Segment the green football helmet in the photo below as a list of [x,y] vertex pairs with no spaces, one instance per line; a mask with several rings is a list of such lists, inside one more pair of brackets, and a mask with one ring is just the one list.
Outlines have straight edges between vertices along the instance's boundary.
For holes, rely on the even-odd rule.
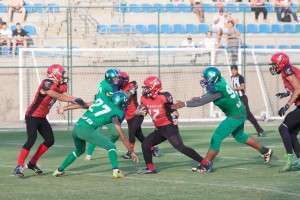
[[213,84],[217,82],[221,79],[221,73],[216,67],[210,66],[211,67],[207,67],[203,72],[203,76],[204,80],[208,83],[206,84]]
[[113,93],[112,98],[113,105],[114,104],[120,108],[123,109],[127,108],[128,98],[127,94],[126,93],[122,91],[120,91]]
[[112,69],[108,69],[105,73],[105,79],[110,83],[116,85],[119,83],[120,77],[120,71],[114,68],[110,68]]

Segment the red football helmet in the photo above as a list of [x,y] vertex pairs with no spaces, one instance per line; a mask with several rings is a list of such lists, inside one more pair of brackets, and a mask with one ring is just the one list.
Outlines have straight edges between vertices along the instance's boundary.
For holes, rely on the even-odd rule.
[[119,81],[120,85],[121,89],[122,88],[129,83],[129,77],[128,73],[124,71],[120,71],[120,83]]
[[288,55],[282,52],[278,52],[280,53],[275,53],[271,58],[271,65],[270,63],[271,67],[269,69],[272,75],[280,74],[283,69],[288,65],[289,65],[289,59]]
[[162,89],[162,85],[161,81],[158,77],[154,76],[148,76],[144,81],[143,92],[142,91],[143,96],[150,97],[151,97],[155,98],[161,90]]
[[68,77],[66,76],[66,72],[63,66],[62,66],[58,64],[54,64],[50,66],[47,70],[47,74],[48,78],[56,81],[60,84],[67,83],[68,81]]

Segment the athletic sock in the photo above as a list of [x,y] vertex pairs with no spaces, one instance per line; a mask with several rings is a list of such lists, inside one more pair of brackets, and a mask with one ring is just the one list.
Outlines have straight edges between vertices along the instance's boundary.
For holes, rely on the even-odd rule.
[[205,166],[208,166],[210,161],[206,159],[204,159],[199,163]]
[[77,156],[75,152],[71,152],[66,158],[63,162],[58,169],[60,172],[64,171],[67,167],[73,163],[77,158]]
[[48,147],[43,144],[41,144],[34,155],[31,159],[30,162],[32,165],[36,165],[37,162],[40,158],[48,149]]
[[29,153],[29,150],[28,150],[24,148],[22,148],[19,154],[17,164],[18,162],[18,165],[24,166],[25,161]]
[[90,144],[89,142],[87,149],[87,155],[92,155],[94,151],[96,146],[94,144]]
[[117,154],[116,149],[112,149],[108,150],[108,156],[112,166],[112,169],[118,169],[119,167],[118,158]]
[[153,171],[155,170],[155,165],[152,163],[147,163],[146,165],[148,169],[148,170]]

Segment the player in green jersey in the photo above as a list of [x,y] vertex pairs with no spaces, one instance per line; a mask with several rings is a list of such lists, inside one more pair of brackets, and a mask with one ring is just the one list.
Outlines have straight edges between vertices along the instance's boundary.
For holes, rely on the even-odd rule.
[[[105,73],[105,79],[101,81],[97,84],[97,90],[98,90],[96,95],[103,99],[104,100],[111,100],[111,99],[113,92],[115,92],[119,90],[118,86],[120,79],[120,77],[119,70],[112,68],[108,69]],[[104,134],[114,143],[118,140],[119,136],[116,131],[113,124],[108,124],[104,126],[107,128],[107,132]],[[85,158],[86,160],[90,160],[92,159],[92,155],[94,151],[96,146],[93,144],[89,143],[87,146],[87,154]],[[103,127],[99,127],[101,133]]]
[[230,87],[222,76],[220,71],[214,67],[209,67],[204,70],[203,75],[203,79],[200,83],[206,90],[208,92],[201,97],[194,97],[189,101],[185,102],[179,101],[172,107],[175,109],[186,107],[195,107],[202,106],[210,102],[212,102],[222,110],[226,116],[225,120],[222,121],[214,132],[213,136],[211,138],[210,146],[206,156],[203,160],[198,168],[194,168],[193,171],[206,172],[212,172],[212,161],[217,155],[220,150],[221,145],[223,140],[231,134],[235,139],[238,142],[246,144],[260,152],[263,155],[265,163],[270,163],[273,151],[270,149],[265,147],[260,144],[253,138],[248,136],[244,131],[244,125],[246,118],[246,112],[245,107],[241,101],[239,97]]
[[[95,99],[91,105],[85,105],[90,107],[77,122],[72,132],[73,140],[74,140],[75,150],[70,153],[58,168],[53,174],[53,176],[59,176],[63,175],[66,168],[70,165],[81,155],[85,152],[86,142],[88,142],[104,149],[108,151],[108,156],[111,162],[113,171],[113,178],[122,178],[123,176],[122,172],[119,170],[118,159],[116,148],[115,144],[108,138],[102,134],[99,134],[98,128],[108,124],[113,123],[122,141],[125,146],[133,155],[132,160],[139,161],[133,149],[133,145],[130,144],[121,128],[121,122],[124,117],[124,109],[126,109],[128,99],[127,95],[123,92],[116,92],[112,95],[111,100],[101,98],[101,95],[96,95]],[[79,108],[81,108],[77,105],[69,105],[64,108],[64,110],[69,110]]]

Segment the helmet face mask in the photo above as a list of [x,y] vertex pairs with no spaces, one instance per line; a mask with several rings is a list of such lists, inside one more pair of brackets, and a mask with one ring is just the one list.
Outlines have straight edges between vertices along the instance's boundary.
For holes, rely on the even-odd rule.
[[105,73],[105,78],[109,83],[114,85],[118,85],[120,81],[120,74],[119,70],[115,69],[108,69]]
[[288,55],[282,52],[277,52],[279,53],[275,53],[271,58],[271,62],[269,70],[272,75],[275,75],[280,74],[283,69],[290,64]]
[[148,98],[154,98],[158,95],[162,88],[161,80],[158,77],[154,76],[150,76],[144,80],[144,86],[142,86],[143,92],[142,90],[142,95]]
[[50,66],[47,70],[47,74],[48,78],[56,82],[58,83],[56,84],[63,84],[68,82],[68,77],[66,76],[66,72],[63,66],[62,66],[58,64],[54,64]]
[[151,92],[149,87],[147,86],[142,86],[142,95],[146,97],[151,97]]
[[203,72],[203,77],[202,75],[203,79],[200,81],[200,85],[204,88],[207,88],[210,84],[210,86],[213,85],[219,81],[221,77],[221,72],[215,67],[210,67],[206,68]]
[[279,71],[276,64],[275,63],[271,63],[269,69],[270,73],[273,75],[277,75],[281,73],[281,71]]

